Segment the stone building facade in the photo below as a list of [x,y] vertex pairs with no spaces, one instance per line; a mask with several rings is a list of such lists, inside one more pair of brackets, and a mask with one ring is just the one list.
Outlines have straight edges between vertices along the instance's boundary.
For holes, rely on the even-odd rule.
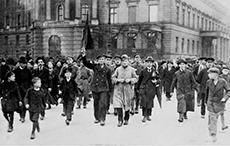
[[0,8],[0,56],[6,56],[19,57],[29,50],[33,57],[42,56],[50,56],[54,57],[62,55],[76,57],[80,53],[82,34],[87,14],[89,15],[90,21],[91,32],[93,36],[95,49],[91,53],[92,57],[100,53],[108,53],[117,54],[126,53],[130,55],[140,53],[144,57],[151,54],[156,59],[169,58],[173,59],[184,56],[188,57],[211,56],[222,60],[227,61],[230,54],[229,48],[229,28],[226,21],[228,10],[219,4],[214,0],[0,0],[1,3]]

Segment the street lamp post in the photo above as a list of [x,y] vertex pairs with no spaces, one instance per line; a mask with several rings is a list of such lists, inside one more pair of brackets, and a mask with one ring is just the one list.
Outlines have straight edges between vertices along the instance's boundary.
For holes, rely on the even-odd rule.
[[111,52],[111,10],[110,3],[111,5],[111,0],[108,0],[108,5],[109,11],[108,16],[109,14],[108,18],[108,22],[109,32],[109,37],[107,45],[107,53]]

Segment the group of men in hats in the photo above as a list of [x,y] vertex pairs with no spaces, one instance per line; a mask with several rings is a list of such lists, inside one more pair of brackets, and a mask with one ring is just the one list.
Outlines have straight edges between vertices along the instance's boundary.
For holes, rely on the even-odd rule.
[[[101,54],[93,61],[87,60],[86,52],[82,51],[80,62],[79,64],[80,68],[76,68],[73,64],[73,59],[70,57],[67,58],[66,64],[59,68],[58,78],[61,82],[60,90],[64,101],[63,114],[66,118],[66,124],[69,125],[72,118],[75,97],[81,92],[84,97],[83,106],[85,109],[89,96],[89,92],[92,92],[95,123],[100,123],[101,126],[104,126],[106,121],[106,115],[109,111],[111,102],[114,108],[114,114],[118,116],[118,122],[117,126],[128,125],[130,120],[130,114],[137,114],[141,106],[143,118],[142,122],[151,121],[152,109],[154,106],[154,99],[156,96],[161,108],[162,96],[165,92],[166,100],[170,101],[175,89],[176,89],[177,107],[177,111],[179,115],[178,121],[181,123],[188,118],[188,111],[194,112],[195,106],[195,89],[198,93],[197,100],[197,104],[201,109],[201,117],[205,119],[206,109],[206,105],[209,112],[209,130],[214,142],[216,139],[216,121],[219,115],[221,115],[222,123],[222,130],[229,128],[225,125],[224,118],[224,105],[223,101],[226,102],[229,97],[229,88],[230,82],[229,69],[226,65],[220,70],[219,66],[215,67],[215,59],[211,58],[199,58],[197,63],[192,69],[188,67],[188,62],[184,59],[178,59],[176,64],[170,60],[159,62],[155,61],[152,56],[148,56],[144,61],[139,54],[134,55],[134,61],[130,63],[130,58],[127,54],[114,56]],[[47,98],[46,100],[49,104],[49,93],[53,90],[50,81],[50,70],[45,67],[45,59],[39,56],[36,61],[38,66],[32,72],[27,66],[27,61],[25,57],[21,57],[18,62],[18,67],[13,70],[15,74],[21,97],[24,98],[27,90],[31,87],[31,83],[32,77],[39,77],[41,80],[41,85]],[[1,80],[11,68],[5,64],[5,60],[1,60]],[[26,111],[25,104],[20,110],[20,121],[24,123]],[[82,98],[78,97],[77,108],[80,108]],[[41,113],[41,119],[45,118],[45,109]],[[76,85],[78,89],[75,90]],[[216,88],[221,89],[217,91]],[[224,89],[226,93],[224,95]]]

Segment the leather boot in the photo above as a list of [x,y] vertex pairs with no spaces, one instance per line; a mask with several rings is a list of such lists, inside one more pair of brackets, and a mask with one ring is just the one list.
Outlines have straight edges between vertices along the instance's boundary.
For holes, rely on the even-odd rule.
[[34,139],[35,139],[35,131],[37,127],[37,123],[35,122],[33,122],[32,130],[30,138],[31,140]]

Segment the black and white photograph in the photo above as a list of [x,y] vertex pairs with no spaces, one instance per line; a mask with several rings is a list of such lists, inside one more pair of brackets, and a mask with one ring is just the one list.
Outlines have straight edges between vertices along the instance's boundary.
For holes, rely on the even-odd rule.
[[215,145],[226,146],[230,145],[230,106],[229,102],[230,94],[230,0],[0,0],[0,145],[6,146],[11,145],[20,146],[33,145],[40,146],[57,145],[64,146],[68,145],[83,146],[152,146],[156,145],[175,146],[181,145],[188,146]]

